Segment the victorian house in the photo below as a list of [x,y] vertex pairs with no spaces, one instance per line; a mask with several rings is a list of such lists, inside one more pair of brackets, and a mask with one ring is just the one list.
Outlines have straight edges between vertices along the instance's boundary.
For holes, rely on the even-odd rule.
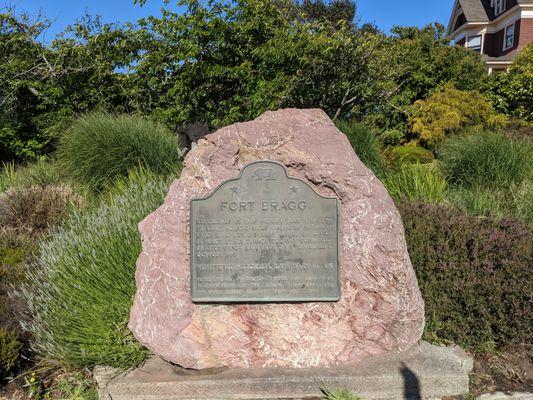
[[489,72],[504,70],[508,68],[516,56],[529,42],[533,41],[533,0],[455,0],[453,11],[448,26],[447,34],[449,38],[459,45],[481,53],[485,58]]

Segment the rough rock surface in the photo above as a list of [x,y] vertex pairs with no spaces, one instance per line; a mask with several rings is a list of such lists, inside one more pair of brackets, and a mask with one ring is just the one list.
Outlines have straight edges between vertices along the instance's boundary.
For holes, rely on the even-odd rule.
[[[401,218],[383,185],[358,159],[345,136],[338,130],[324,112],[317,109],[307,110],[286,109],[274,112],[267,112],[255,120],[225,127],[199,141],[186,157],[181,177],[172,184],[164,204],[140,223],[143,250],[138,260],[136,273],[137,291],[131,313],[129,327],[139,341],[162,358],[187,368],[199,369],[222,366],[241,367],[322,367],[355,363],[367,356],[405,350],[420,339],[424,324],[424,306],[407,251]],[[191,302],[189,283],[189,202],[191,198],[205,196],[214,190],[223,180],[237,176],[244,164],[261,159],[278,161],[286,166],[290,175],[306,180],[322,195],[339,197],[340,203],[340,260],[342,291],[341,301],[332,303],[200,305]]]

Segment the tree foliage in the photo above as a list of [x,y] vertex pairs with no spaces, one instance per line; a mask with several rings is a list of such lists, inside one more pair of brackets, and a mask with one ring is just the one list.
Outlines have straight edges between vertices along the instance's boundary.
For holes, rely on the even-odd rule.
[[364,119],[385,128],[404,127],[413,102],[425,98],[451,80],[462,88],[477,89],[484,72],[479,55],[449,45],[444,38],[442,26],[429,26],[423,29],[395,28],[393,36],[389,38],[371,25],[358,26],[355,22],[355,4],[350,0],[322,1],[261,0],[215,1],[182,0],[177,3],[183,6],[180,13],[173,11],[170,1],[160,17],[148,17],[131,24],[104,24],[97,18],[85,16],[47,45],[37,40],[50,24],[45,20],[32,21],[29,17],[7,12],[0,16],[0,81],[7,82],[0,90],[0,131],[2,159],[34,158],[50,152],[73,118],[92,111],[148,115],[174,129],[185,124],[200,122],[216,127],[254,118],[266,110],[288,107],[320,107],[335,119]]
[[485,94],[496,110],[511,116],[521,118],[529,121],[533,121],[533,43],[529,43],[515,59],[508,72],[492,74],[486,85]]
[[[178,124],[194,121],[205,122],[214,127],[256,117],[265,110],[283,107],[321,107],[333,117],[360,112],[386,95],[387,88],[372,75],[379,70],[372,57],[374,51],[380,44],[380,38],[357,30],[345,20],[302,19],[295,16],[295,5],[289,1],[248,0],[237,2],[202,4],[188,1],[188,10],[180,15],[166,10],[162,19],[152,18],[142,21],[142,26],[151,33],[151,41],[154,45],[149,55],[158,59],[161,67],[170,74],[168,93],[170,101],[157,111],[168,122]],[[143,59],[138,66],[139,77],[154,64],[151,59]]]
[[406,123],[411,111],[411,106],[415,101],[426,99],[439,90],[447,83],[451,83],[464,90],[479,90],[486,75],[485,66],[479,54],[458,46],[451,46],[449,40],[445,38],[445,27],[438,23],[428,25],[421,29],[414,27],[393,27],[392,35],[387,41],[387,45],[382,48],[381,58],[382,62],[390,66],[394,72],[394,80],[397,88],[394,94],[387,103],[387,107],[373,118],[378,125],[389,128],[397,126],[402,126]]
[[55,139],[72,117],[97,108],[130,110],[124,87],[124,74],[117,73],[116,69],[131,64],[140,48],[135,47],[137,33],[128,25],[120,28],[102,24],[99,19],[86,16],[46,46],[37,39],[49,26],[50,22],[44,19],[33,21],[28,15],[17,16],[9,12],[0,15],[0,81],[5,82],[0,89],[0,158],[34,158],[47,152],[54,147]]

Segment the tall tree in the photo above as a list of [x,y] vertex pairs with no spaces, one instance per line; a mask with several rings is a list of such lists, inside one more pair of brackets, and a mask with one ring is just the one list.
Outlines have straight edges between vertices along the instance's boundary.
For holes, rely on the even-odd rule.
[[397,89],[394,95],[390,97],[385,108],[376,114],[374,122],[381,126],[392,127],[405,124],[408,118],[412,104],[418,100],[425,99],[448,83],[451,83],[463,90],[480,90],[486,77],[486,70],[479,54],[457,46],[452,46],[445,36],[445,27],[438,23],[428,25],[421,29],[414,27],[394,27],[386,45],[382,47],[379,57],[383,63],[387,63],[392,69]]

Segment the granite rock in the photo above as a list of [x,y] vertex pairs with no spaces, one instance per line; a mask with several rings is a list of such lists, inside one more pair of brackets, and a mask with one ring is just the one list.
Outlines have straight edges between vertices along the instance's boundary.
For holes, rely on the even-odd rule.
[[[163,359],[187,368],[200,369],[225,366],[236,367],[325,367],[356,363],[367,356],[403,351],[421,339],[424,323],[424,306],[407,250],[400,215],[383,185],[353,152],[349,142],[323,111],[316,109],[305,110],[285,109],[274,112],[267,112],[255,120],[225,127],[199,140],[186,157],[180,178],[173,183],[163,205],[139,224],[143,249],[138,259],[136,275],[137,291],[131,311],[129,328],[140,342]],[[237,176],[243,165],[256,160],[274,160],[286,166],[290,175],[306,180],[319,194],[338,197],[340,201],[340,261],[342,296],[338,302],[330,303],[237,304],[221,305],[192,303],[190,294],[189,239],[189,202],[192,197],[202,197],[212,192],[223,180]]]

